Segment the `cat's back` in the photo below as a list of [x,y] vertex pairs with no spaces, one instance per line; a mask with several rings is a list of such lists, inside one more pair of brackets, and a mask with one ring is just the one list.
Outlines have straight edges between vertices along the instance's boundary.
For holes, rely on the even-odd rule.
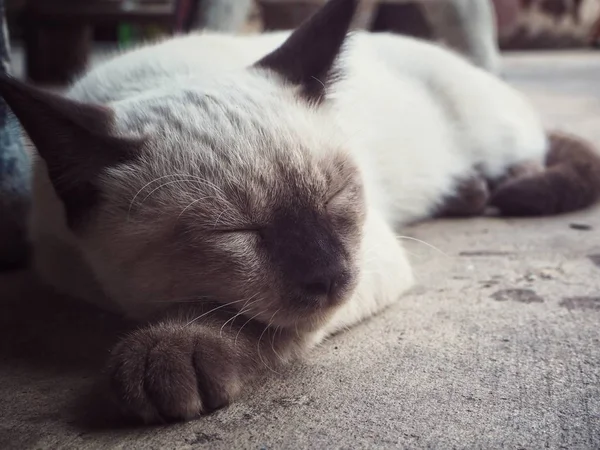
[[115,56],[92,67],[90,71],[74,83],[69,92],[70,97],[81,101],[105,104],[127,99],[155,90],[200,84],[206,79],[218,77],[220,73],[244,69],[280,45],[288,36],[290,32],[277,32],[246,36],[206,32],[167,39],[150,45],[146,44],[138,48]]
[[[469,167],[478,166],[490,177],[499,176],[507,166],[518,159],[542,159],[546,146],[545,137],[536,114],[517,92],[495,77],[475,67],[458,55],[430,43],[387,33],[375,34],[357,31],[348,42],[339,63],[342,75],[328,95],[336,112],[335,122],[352,138],[355,149],[369,149],[368,155],[356,155],[367,165],[372,167],[373,180],[366,183],[373,186],[384,183],[387,192],[404,192],[406,185],[414,185],[414,180],[445,180],[442,187],[432,187],[432,183],[423,181],[431,191],[431,198],[435,198],[450,185],[450,181]],[[186,100],[188,91],[199,97],[218,95],[221,100],[240,105],[248,95],[254,99],[252,104],[261,104],[259,111],[273,118],[279,113],[264,102],[273,92],[273,80],[260,76],[254,77],[245,69],[281,45],[291,32],[277,32],[258,35],[229,35],[214,33],[202,33],[169,39],[128,52],[95,67],[74,85],[70,93],[71,98],[94,103],[111,104],[121,119],[120,127],[127,132],[136,131],[141,127],[127,124],[147,121],[151,105],[158,111],[155,119],[162,123],[165,117],[196,117],[195,105]],[[432,159],[439,162],[437,166],[430,163]],[[401,216],[418,216],[411,212]],[[398,174],[405,166],[407,173]],[[398,198],[396,203],[408,203]],[[397,180],[404,180],[400,187]]]
[[[357,114],[363,122],[383,110],[388,110],[389,128],[394,133],[400,128],[407,132],[414,130],[426,133],[446,127],[450,130],[457,148],[481,165],[488,176],[498,176],[504,169],[508,161],[530,158],[537,159],[542,157],[547,145],[544,132],[537,113],[523,95],[499,78],[473,65],[461,56],[450,50],[422,40],[385,33],[359,33],[354,40],[352,53],[346,61],[353,76],[347,78],[340,97],[345,105],[359,102],[367,107],[360,109],[354,108],[348,115],[351,122]],[[419,116],[419,112],[431,119],[437,116],[442,120],[436,124],[430,120],[420,120],[421,126],[397,126],[411,121],[411,116]]]

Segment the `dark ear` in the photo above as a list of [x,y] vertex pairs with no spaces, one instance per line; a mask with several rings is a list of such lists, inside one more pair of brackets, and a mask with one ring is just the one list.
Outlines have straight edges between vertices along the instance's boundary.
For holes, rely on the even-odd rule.
[[331,81],[332,69],[349,30],[360,0],[330,0],[314,15],[293,32],[283,45],[259,61],[255,66],[272,70],[283,76],[285,80],[300,86],[305,97],[310,101],[319,102],[324,96],[327,86]]
[[0,94],[18,119],[46,164],[50,178],[56,192],[65,205],[69,226],[75,227],[100,198],[96,183],[101,172],[108,167],[130,160],[136,153],[139,143],[109,135],[113,117],[112,111],[106,107],[86,104],[67,99],[58,95],[33,87],[7,76],[0,76]]

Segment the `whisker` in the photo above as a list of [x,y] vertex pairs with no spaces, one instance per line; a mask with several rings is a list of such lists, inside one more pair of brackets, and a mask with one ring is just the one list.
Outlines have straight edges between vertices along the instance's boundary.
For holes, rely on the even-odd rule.
[[224,214],[228,211],[232,209],[227,207],[219,214],[219,215],[215,221],[213,227],[215,230],[217,226],[219,221]]
[[186,327],[190,325],[198,320],[215,311],[220,309],[231,305],[237,303],[244,301],[245,301],[245,299],[241,299],[241,300],[234,301],[224,304],[218,306],[212,309],[207,312],[202,314],[194,319],[190,321],[185,325]]
[[322,85],[323,89],[326,90],[326,86],[325,85],[321,80],[314,76],[311,76],[312,80],[313,79]]
[[222,338],[222,334],[223,330],[227,324],[231,322],[233,324],[236,318],[243,314],[244,314],[249,310],[242,308],[239,312],[224,322],[220,329],[219,333],[219,337]]
[[225,193],[219,186],[212,182],[206,179],[204,179],[198,176],[193,175],[189,175],[189,177],[203,184],[213,188],[216,192],[224,196],[225,196]]
[[190,174],[172,174],[168,175],[165,175],[154,179],[147,183],[140,189],[137,192],[134,196],[129,205],[127,218],[129,219],[132,207],[138,197],[147,187],[156,182],[166,178],[171,178],[178,177],[180,178],[167,183],[166,183],[154,189],[142,200],[141,204],[155,192],[166,185],[184,182],[195,182],[212,188],[219,194],[224,197],[226,197],[224,191],[212,182]]
[[278,325],[273,333],[273,335],[271,341],[271,348],[273,352],[280,361],[280,362],[284,363],[284,359],[278,354],[274,347],[274,342],[278,331],[281,332],[281,327],[279,326]]
[[178,174],[171,174],[169,175],[165,175],[152,180],[140,188],[134,196],[129,206],[128,217],[131,210],[133,204],[137,198],[146,188],[147,187],[152,184],[162,179],[167,178],[171,178],[177,176],[181,176]]
[[131,210],[136,199],[147,187],[156,182],[166,178],[181,177],[181,179],[175,181],[177,182],[182,181],[202,181],[202,179],[198,177],[192,175],[180,174],[171,174],[158,177],[145,184],[142,188],[140,188],[134,196],[129,205],[128,214],[128,218],[129,218]]
[[413,237],[398,235],[400,236],[396,236],[400,239],[404,239],[418,242],[438,252],[444,256],[450,258],[452,257],[437,247],[429,243]]
[[178,216],[177,219],[178,221],[184,213],[190,208],[197,203],[203,200],[209,199],[210,198],[214,198],[211,196],[206,196],[208,197],[203,197],[199,199],[197,199],[193,201],[184,208]]
[[169,185],[178,183],[182,181],[195,181],[193,180],[176,180],[172,181],[166,182],[153,189],[140,203],[141,206],[149,197],[150,197],[156,192],[164,187]]
[[260,360],[267,369],[275,373],[281,375],[277,371],[272,368],[266,363],[261,354],[260,347],[261,341],[265,333],[271,326],[273,320],[275,316],[281,309],[281,308],[274,312],[274,314],[273,314],[267,325],[261,334],[258,341],[257,346],[257,350],[258,356]]
[[251,309],[250,306],[254,304],[260,300],[261,299],[259,299],[252,301],[248,306],[247,302],[258,295],[259,294],[256,294],[248,300],[242,307],[238,313],[233,316],[224,323],[221,328],[219,332],[219,336],[222,337],[222,334],[223,330],[227,324],[227,323],[235,321],[235,319],[241,315],[245,314],[247,312]]
[[236,346],[239,335],[245,326],[249,323],[254,319],[259,316],[262,312],[259,312],[246,321],[238,331],[238,332],[236,335],[234,342],[234,346]]

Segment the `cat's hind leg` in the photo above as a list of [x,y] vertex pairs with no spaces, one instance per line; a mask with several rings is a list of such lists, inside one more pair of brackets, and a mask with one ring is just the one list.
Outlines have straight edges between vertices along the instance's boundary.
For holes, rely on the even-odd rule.
[[600,155],[591,144],[577,137],[552,131],[549,135],[549,148],[546,159],[546,167],[521,164],[512,168],[508,176],[495,187],[489,202],[490,206],[497,208],[502,216],[533,216],[552,215],[570,212],[588,207],[600,200]]
[[462,179],[457,182],[453,193],[444,198],[434,214],[435,217],[469,217],[482,215],[484,213],[489,201],[490,193],[487,180],[482,176],[478,174],[474,174],[466,178]]

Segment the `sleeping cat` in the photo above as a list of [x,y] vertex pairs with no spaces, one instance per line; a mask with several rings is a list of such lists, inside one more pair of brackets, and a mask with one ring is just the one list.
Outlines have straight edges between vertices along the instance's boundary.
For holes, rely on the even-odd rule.
[[47,282],[68,293],[148,322],[119,343],[112,353],[109,369],[114,393],[124,410],[147,421],[188,419],[224,406],[242,394],[257,376],[288,364],[329,335],[372,315],[399,298],[413,283],[410,266],[393,230],[400,226],[436,215],[479,215],[488,204],[512,215],[554,214],[590,205],[598,198],[600,164],[594,152],[573,139],[555,136],[549,141],[532,107],[509,86],[444,49],[408,38],[360,33],[346,37],[358,1],[332,0],[295,32],[243,37],[208,34],[176,38],[127,53],[97,67],[74,84],[65,98],[8,78],[0,79],[0,93],[20,120],[41,157],[35,161],[35,201],[31,229],[37,269]]

